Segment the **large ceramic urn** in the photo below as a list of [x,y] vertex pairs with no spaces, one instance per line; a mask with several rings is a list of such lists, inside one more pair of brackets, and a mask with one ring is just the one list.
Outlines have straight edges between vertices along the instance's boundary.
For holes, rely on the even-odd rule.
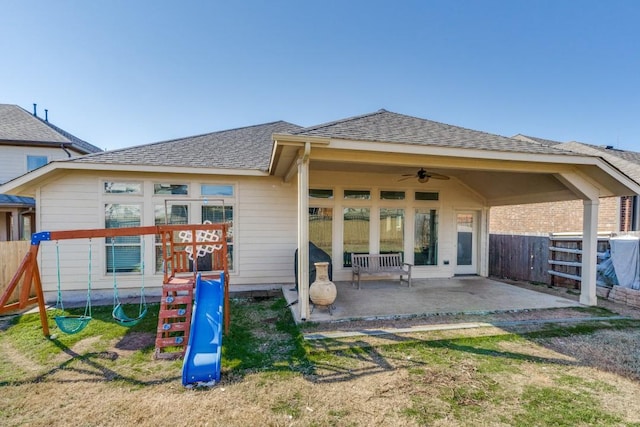
[[314,264],[316,268],[316,280],[310,285],[309,292],[309,296],[313,304],[321,306],[331,306],[335,301],[337,294],[337,290],[335,284],[328,279],[328,270],[329,262],[319,262]]

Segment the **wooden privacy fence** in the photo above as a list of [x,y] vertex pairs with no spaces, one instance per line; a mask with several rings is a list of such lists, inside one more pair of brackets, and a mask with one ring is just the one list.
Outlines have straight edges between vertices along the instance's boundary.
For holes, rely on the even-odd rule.
[[[4,291],[8,286],[13,276],[18,269],[22,260],[27,252],[29,251],[30,245],[30,241],[9,241],[7,242],[0,242],[0,295],[4,293]],[[18,293],[16,290],[9,301],[17,301],[18,297]]]
[[549,236],[508,235],[491,234],[489,241],[489,275],[500,278],[546,284],[550,283],[550,277],[548,273],[549,247]]
[[[581,278],[582,235],[573,233],[556,233],[546,236],[504,235],[490,234],[489,275],[499,278],[547,284],[551,286],[570,286],[579,289]],[[602,260],[609,246],[609,239],[614,233],[598,233],[598,263]]]

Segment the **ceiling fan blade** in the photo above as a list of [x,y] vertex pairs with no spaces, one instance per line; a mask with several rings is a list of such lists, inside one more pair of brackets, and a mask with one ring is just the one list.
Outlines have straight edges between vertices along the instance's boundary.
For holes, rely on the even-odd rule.
[[412,175],[408,176],[403,177],[405,178],[401,178],[397,181],[399,182],[402,181],[405,181],[409,179],[415,177]]
[[447,180],[448,180],[451,178],[448,176],[436,173],[427,173],[427,176],[432,179]]

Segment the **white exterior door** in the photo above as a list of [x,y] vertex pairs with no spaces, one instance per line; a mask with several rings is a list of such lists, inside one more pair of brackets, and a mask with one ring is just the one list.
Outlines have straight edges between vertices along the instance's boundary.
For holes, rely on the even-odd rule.
[[477,213],[473,211],[458,211],[456,214],[456,247],[457,251],[456,260],[456,264],[454,274],[458,275],[473,274],[477,274],[477,228],[478,217]]

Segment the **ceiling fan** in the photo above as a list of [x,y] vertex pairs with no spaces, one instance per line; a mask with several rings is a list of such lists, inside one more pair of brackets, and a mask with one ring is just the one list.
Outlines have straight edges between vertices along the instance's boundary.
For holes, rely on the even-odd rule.
[[447,176],[433,172],[429,172],[423,168],[420,168],[416,173],[410,174],[403,174],[401,179],[398,181],[403,181],[411,178],[415,178],[421,183],[425,183],[432,179],[446,180],[451,179]]

